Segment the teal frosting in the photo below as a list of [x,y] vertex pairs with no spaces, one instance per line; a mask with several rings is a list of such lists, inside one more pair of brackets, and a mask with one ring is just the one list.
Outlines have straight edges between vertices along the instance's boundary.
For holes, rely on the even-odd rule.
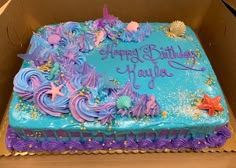
[[[214,72],[207,57],[196,36],[188,26],[184,37],[176,38],[172,38],[168,37],[163,29],[169,23],[149,23],[153,29],[153,33],[141,42],[125,42],[119,41],[114,45],[113,41],[109,39],[105,39],[103,43],[89,52],[86,57],[86,62],[95,67],[97,72],[113,78],[120,82],[121,86],[128,82],[129,77],[132,84],[133,90],[141,94],[154,95],[161,109],[161,113],[156,117],[150,117],[136,118],[129,116],[122,117],[117,115],[114,123],[103,125],[98,122],[87,122],[81,123],[74,119],[70,113],[57,117],[42,114],[34,107],[33,103],[24,101],[14,92],[9,110],[9,122],[10,126],[17,130],[25,128],[33,131],[48,129],[55,130],[62,129],[68,131],[79,131],[83,128],[86,128],[86,131],[96,135],[99,130],[105,134],[111,134],[115,131],[118,133],[130,132],[137,133],[149,130],[157,131],[164,130],[187,129],[195,137],[200,137],[211,133],[217,127],[225,124],[229,122],[227,106],[221,89]],[[157,58],[162,51],[165,51],[166,47],[173,47],[176,52],[179,52],[179,47],[184,51],[192,51],[197,55],[196,60],[196,64],[190,69],[186,69],[178,63],[190,66],[193,60],[190,58],[173,59],[177,62],[171,62],[165,57],[158,59],[157,63],[160,73],[162,68],[165,75],[160,75],[154,79],[154,84],[150,73],[154,74],[154,63],[148,60],[148,56],[143,59],[144,51],[143,46],[147,45],[156,45],[157,51],[152,50],[153,58]],[[216,114],[212,117],[208,115],[207,110],[200,110],[195,105],[196,102],[202,99],[204,94],[208,94],[212,99],[218,95],[222,96],[220,103],[225,109],[222,113]],[[133,52],[140,55],[139,56],[143,61],[139,61],[131,56],[113,56],[108,54],[106,59],[104,54],[109,46],[113,46],[113,50],[124,52]],[[128,66],[135,71],[129,74],[124,72]],[[21,68],[30,66],[29,62],[25,61]],[[134,84],[134,72],[136,76]],[[212,82],[206,82],[211,78]],[[145,76],[146,72],[150,74]]]

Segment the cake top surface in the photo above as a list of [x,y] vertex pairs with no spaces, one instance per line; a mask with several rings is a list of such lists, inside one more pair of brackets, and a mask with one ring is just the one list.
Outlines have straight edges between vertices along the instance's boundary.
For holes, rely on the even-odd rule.
[[78,129],[114,131],[130,129],[134,130],[151,128],[153,129],[189,127],[199,125],[203,126],[222,125],[228,122],[228,113],[223,94],[213,70],[206,55],[193,31],[182,22],[178,21],[170,23],[139,23],[132,21],[128,23],[123,23],[111,14],[104,7],[103,18],[82,23],[69,22],[53,25],[44,26],[34,33],[30,43],[30,48],[27,54],[19,54],[25,60],[21,69],[14,79],[14,93],[10,109],[10,126],[25,127],[60,129]]

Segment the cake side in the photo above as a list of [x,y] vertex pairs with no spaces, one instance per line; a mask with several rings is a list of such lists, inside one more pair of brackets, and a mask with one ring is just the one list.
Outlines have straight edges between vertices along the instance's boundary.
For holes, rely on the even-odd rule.
[[[225,142],[229,135],[223,137],[220,130],[229,122],[227,107],[224,97],[216,77],[208,59],[193,31],[188,27],[184,29],[182,22],[164,23],[139,23],[135,22],[123,23],[105,12],[104,18],[83,23],[69,22],[56,25],[45,26],[32,36],[31,47],[28,54],[19,55],[26,60],[22,68],[15,78],[14,83],[15,92],[9,110],[9,124],[18,137],[27,141],[36,140],[40,142],[55,140],[65,143],[75,139],[83,144],[90,140],[102,143],[109,140],[121,143],[130,140],[137,144],[148,139],[152,144],[164,139],[171,143],[181,138],[189,144],[195,139],[202,138],[205,142],[211,137],[217,136],[219,141]],[[182,28],[176,30],[176,26]],[[201,147],[209,147],[207,144]]]

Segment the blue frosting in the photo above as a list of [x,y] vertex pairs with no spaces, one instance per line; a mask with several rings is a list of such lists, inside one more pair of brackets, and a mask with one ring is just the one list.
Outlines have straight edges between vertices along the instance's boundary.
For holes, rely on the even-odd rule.
[[[10,105],[9,114],[9,123],[12,128],[18,129],[27,128],[33,130],[42,130],[46,128],[56,130],[61,129],[66,130],[79,131],[83,126],[89,132],[96,134],[98,130],[106,134],[111,134],[115,131],[120,133],[130,131],[137,133],[147,130],[157,131],[171,129],[188,129],[193,137],[201,137],[212,133],[215,128],[229,122],[227,107],[223,94],[213,70],[206,55],[193,31],[188,26],[184,37],[170,38],[162,28],[168,25],[167,23],[151,23],[148,25],[143,23],[139,31],[131,34],[125,30],[120,37],[121,40],[115,42],[107,38],[97,47],[94,46],[94,34],[85,34],[86,38],[82,39],[86,47],[82,46],[81,52],[90,51],[84,54],[81,65],[86,61],[89,65],[80,68],[87,68],[91,70],[90,66],[95,67],[97,73],[105,75],[114,79],[119,82],[121,88],[129,79],[133,90],[140,94],[154,95],[161,109],[160,115],[156,117],[148,117],[138,118],[116,115],[115,122],[108,125],[103,125],[98,122],[85,122],[82,124],[75,120],[71,114],[65,114],[60,117],[55,117],[41,114],[34,106],[33,103],[24,101],[22,106],[27,106],[27,108],[20,107],[22,100],[15,92]],[[225,110],[221,114],[217,114],[211,117],[208,115],[206,110],[200,110],[193,104],[202,99],[204,94],[208,94],[211,97],[222,96],[221,103]],[[81,24],[76,25],[66,25],[65,23],[64,27],[68,27],[68,31],[72,34],[78,35],[83,34],[79,29]],[[45,41],[38,40],[38,36],[34,35],[31,41],[34,44],[31,52],[39,46],[46,46]],[[74,77],[73,82],[70,84],[75,87],[81,87],[81,82],[79,78]],[[114,117],[113,112],[108,116],[104,117],[103,113],[100,113],[100,119],[106,120],[110,120]],[[53,52],[57,52],[62,46],[57,48],[50,46]],[[59,45],[67,45],[67,40],[61,40]],[[21,68],[31,66],[26,60]],[[68,113],[66,109],[62,108],[62,113]],[[207,82],[210,76],[212,80],[210,83]],[[151,34],[149,25],[153,29]],[[31,111],[34,110],[34,118]],[[76,70],[80,71],[79,65]],[[110,125],[111,129],[107,130]],[[116,34],[114,29],[112,32]],[[175,52],[178,56],[174,56]]]

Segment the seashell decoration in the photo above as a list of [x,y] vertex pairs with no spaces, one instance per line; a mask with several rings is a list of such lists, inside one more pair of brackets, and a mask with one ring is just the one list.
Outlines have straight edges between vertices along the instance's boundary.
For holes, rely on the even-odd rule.
[[138,30],[139,26],[139,24],[137,22],[133,21],[132,21],[127,25],[126,29],[130,32],[136,32]]
[[129,109],[131,106],[131,98],[128,96],[120,96],[117,100],[116,105],[118,109]]
[[176,20],[178,21],[172,21],[174,22],[170,23],[169,29],[170,33],[174,34],[175,36],[180,37],[184,36],[184,35],[186,31],[186,24],[185,26],[184,22],[180,21]]

